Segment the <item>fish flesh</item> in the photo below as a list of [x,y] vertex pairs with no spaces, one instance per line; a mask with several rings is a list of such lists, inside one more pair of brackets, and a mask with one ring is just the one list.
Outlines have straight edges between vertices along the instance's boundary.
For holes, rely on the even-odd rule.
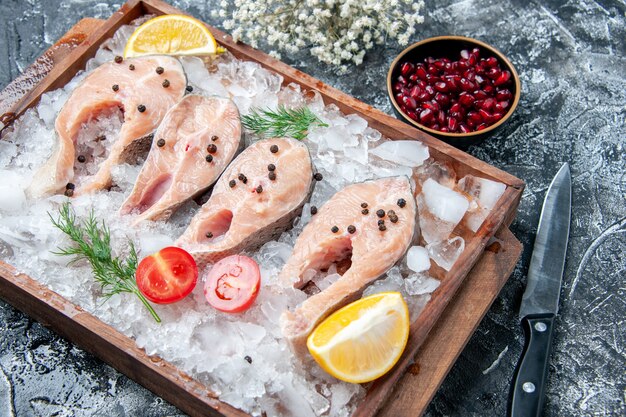
[[[118,60],[103,64],[88,75],[74,90],[61,110],[55,122],[55,129],[59,139],[50,159],[36,172],[27,193],[32,197],[39,197],[64,191],[68,183],[74,182],[75,173],[76,149],[81,145],[78,140],[82,128],[104,115],[119,113],[123,119],[119,132],[115,138],[107,137],[106,140],[113,141],[104,160],[100,162],[95,173],[79,180],[73,194],[87,193],[106,188],[111,185],[111,169],[137,153],[140,140],[151,135],[160,123],[168,110],[185,95],[186,76],[180,62],[175,58],[167,56],[150,56],[125,60]],[[98,141],[99,137],[92,137],[88,140]],[[91,155],[82,155],[83,158]]]
[[155,133],[150,152],[142,168],[131,194],[123,204],[121,210],[121,214],[138,213],[136,221],[166,219],[184,202],[203,192],[215,182],[243,145],[243,139],[238,108],[230,99],[218,97],[205,97],[197,95],[188,95],[170,109]]
[[416,225],[416,206],[409,179],[403,176],[386,178],[349,185],[332,196],[305,227],[297,239],[291,256],[287,261],[278,278],[283,287],[303,288],[312,275],[308,272],[327,269],[331,264],[349,261],[349,267],[338,280],[325,289],[307,299],[293,311],[285,311],[281,317],[281,329],[297,354],[305,353],[305,340],[318,323],[335,310],[356,299],[366,286],[378,278],[399,261],[408,249],[414,237]]
[[302,207],[309,197],[313,187],[313,168],[309,151],[306,145],[294,139],[284,138],[273,138],[255,142],[236,157],[217,182],[210,198],[193,218],[188,228],[178,240],[176,244],[188,250],[200,265],[213,263],[226,256],[239,253],[244,250],[251,250],[276,237],[292,225],[293,219],[301,213]]

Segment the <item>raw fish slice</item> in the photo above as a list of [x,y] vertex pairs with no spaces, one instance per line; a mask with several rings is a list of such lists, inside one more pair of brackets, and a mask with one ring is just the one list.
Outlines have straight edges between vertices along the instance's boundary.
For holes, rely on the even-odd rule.
[[[274,138],[256,142],[243,151],[224,172],[216,184],[210,198],[193,218],[190,225],[178,241],[178,245],[188,250],[199,264],[213,263],[226,256],[255,248],[276,237],[291,225],[294,218],[300,214],[302,206],[308,199],[312,190],[312,164],[308,149],[303,143],[293,139]],[[271,163],[275,166],[274,172],[267,169]],[[270,179],[271,173],[275,173],[275,180]]]
[[155,134],[150,152],[131,193],[121,208],[123,214],[134,212],[140,213],[136,221],[147,220],[167,219],[180,204],[202,192],[214,183],[243,145],[239,113],[235,103],[226,98],[191,95],[184,98],[169,110]]
[[[296,241],[293,252],[279,276],[279,281],[285,286],[303,287],[307,282],[305,271],[312,269],[317,270],[328,268],[332,263],[350,260],[351,265],[338,280],[319,293],[308,298],[293,312],[285,311],[280,319],[283,333],[290,341],[296,353],[302,353],[306,338],[316,325],[330,313],[357,298],[366,286],[379,277],[400,260],[412,242],[416,225],[416,207],[408,177],[391,177],[347,186],[330,198],[306,226]],[[381,219],[377,214],[377,210],[384,210],[385,214]],[[380,230],[379,220],[384,221],[385,230]],[[367,214],[363,214],[363,203],[367,204]],[[405,202],[404,207],[400,207],[398,202],[402,198]],[[336,225],[339,231],[332,231]]]
[[[90,73],[72,93],[57,117],[55,127],[59,141],[49,160],[37,171],[28,190],[29,196],[38,197],[63,191],[69,182],[74,182],[74,162],[76,158],[76,141],[82,126],[89,123],[101,115],[121,110],[123,114],[123,124],[116,138],[106,138],[115,141],[111,146],[109,153],[94,175],[87,177],[77,185],[74,194],[86,193],[109,187],[111,183],[111,169],[137,150],[137,141],[153,133],[167,112],[185,94],[186,80],[182,65],[177,59],[166,56],[151,56],[140,58],[124,60],[120,63],[114,62],[105,63]],[[163,68],[163,73],[157,74],[157,67]],[[145,106],[145,111],[141,112],[141,106]],[[165,79],[169,84],[164,87]],[[130,65],[135,66],[132,71]]]

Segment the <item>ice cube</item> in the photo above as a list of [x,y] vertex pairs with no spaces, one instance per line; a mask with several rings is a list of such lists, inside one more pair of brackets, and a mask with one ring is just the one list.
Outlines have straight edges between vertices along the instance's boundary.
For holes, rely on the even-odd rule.
[[458,184],[458,189],[473,197],[477,207],[472,207],[464,217],[464,222],[472,231],[476,232],[504,192],[506,188],[505,184],[483,178],[467,175],[460,180]]
[[157,252],[162,249],[169,246],[173,245],[174,241],[171,237],[160,233],[143,233],[140,235],[139,242],[140,252],[142,256],[147,256]]
[[389,140],[384,142],[375,148],[370,150],[370,154],[374,155],[382,159],[386,160],[410,167],[419,167],[429,156],[429,151],[427,146],[416,140]]
[[450,163],[446,162],[437,161],[431,158],[430,158],[422,165],[414,171],[414,178],[418,186],[416,190],[417,193],[421,192],[421,188],[426,180],[431,179],[448,188],[454,188],[456,184],[456,173]]
[[428,270],[430,267],[430,260],[429,256],[428,251],[425,247],[419,246],[413,246],[408,250],[407,255],[407,264],[408,268],[415,272],[420,272]]
[[455,263],[464,250],[465,246],[465,240],[461,237],[458,236],[453,238],[427,245],[427,247],[430,257],[441,267],[448,271],[452,268]]
[[367,296],[378,293],[382,292],[395,291],[402,291],[404,284],[402,275],[401,275],[398,267],[392,267],[387,273],[386,278],[377,280],[366,288],[363,293],[363,296]]
[[428,179],[423,183],[422,193],[418,195],[417,201],[419,214],[419,220],[420,226],[424,240],[428,243],[432,243],[446,239],[463,217],[469,207],[469,202],[463,195],[459,193],[441,185],[432,179]]
[[325,289],[329,287],[335,282],[341,278],[341,275],[336,273],[332,273],[326,275],[318,274],[312,279],[313,283],[318,287],[320,291],[324,291]]
[[434,291],[439,287],[440,281],[422,273],[416,273],[418,274],[413,274],[405,279],[405,288],[406,292],[410,295],[420,295],[432,293]]
[[4,140],[0,140],[0,169],[7,167],[11,163],[12,159],[16,157],[18,153],[18,149],[17,145],[8,141]]
[[0,182],[0,210],[10,212],[16,212],[21,210],[24,205],[26,198],[23,189],[21,176],[12,171],[6,170],[0,170],[0,178],[3,178]]
[[368,125],[366,120],[357,115],[353,114],[350,114],[345,117],[349,124],[346,125],[346,129],[350,134],[354,135],[358,135],[363,134]]

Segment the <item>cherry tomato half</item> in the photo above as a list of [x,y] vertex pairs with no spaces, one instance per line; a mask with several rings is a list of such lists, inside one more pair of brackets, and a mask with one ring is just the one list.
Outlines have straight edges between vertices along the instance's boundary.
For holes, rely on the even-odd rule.
[[187,296],[196,286],[198,275],[197,266],[192,256],[183,249],[176,247],[166,247],[156,253],[146,257],[140,262],[136,271],[136,280],[138,288],[147,299],[155,303],[162,304],[172,303],[180,300]]
[[258,264],[252,259],[246,256],[240,255],[232,255],[221,260],[214,265],[208,274],[204,289],[205,296],[210,305],[221,311],[231,313],[235,313],[244,311],[250,307],[257,297],[260,285],[260,272]]

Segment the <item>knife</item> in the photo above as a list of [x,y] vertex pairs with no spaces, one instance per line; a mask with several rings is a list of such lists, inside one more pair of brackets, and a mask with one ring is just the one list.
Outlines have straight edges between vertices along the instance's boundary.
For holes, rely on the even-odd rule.
[[517,366],[511,388],[508,415],[512,417],[534,417],[541,416],[551,348],[555,318],[557,314],[569,232],[571,212],[571,179],[569,166],[566,162],[555,176],[547,191],[542,210],[528,273],[527,284],[523,297],[519,314],[525,335],[525,346]]

